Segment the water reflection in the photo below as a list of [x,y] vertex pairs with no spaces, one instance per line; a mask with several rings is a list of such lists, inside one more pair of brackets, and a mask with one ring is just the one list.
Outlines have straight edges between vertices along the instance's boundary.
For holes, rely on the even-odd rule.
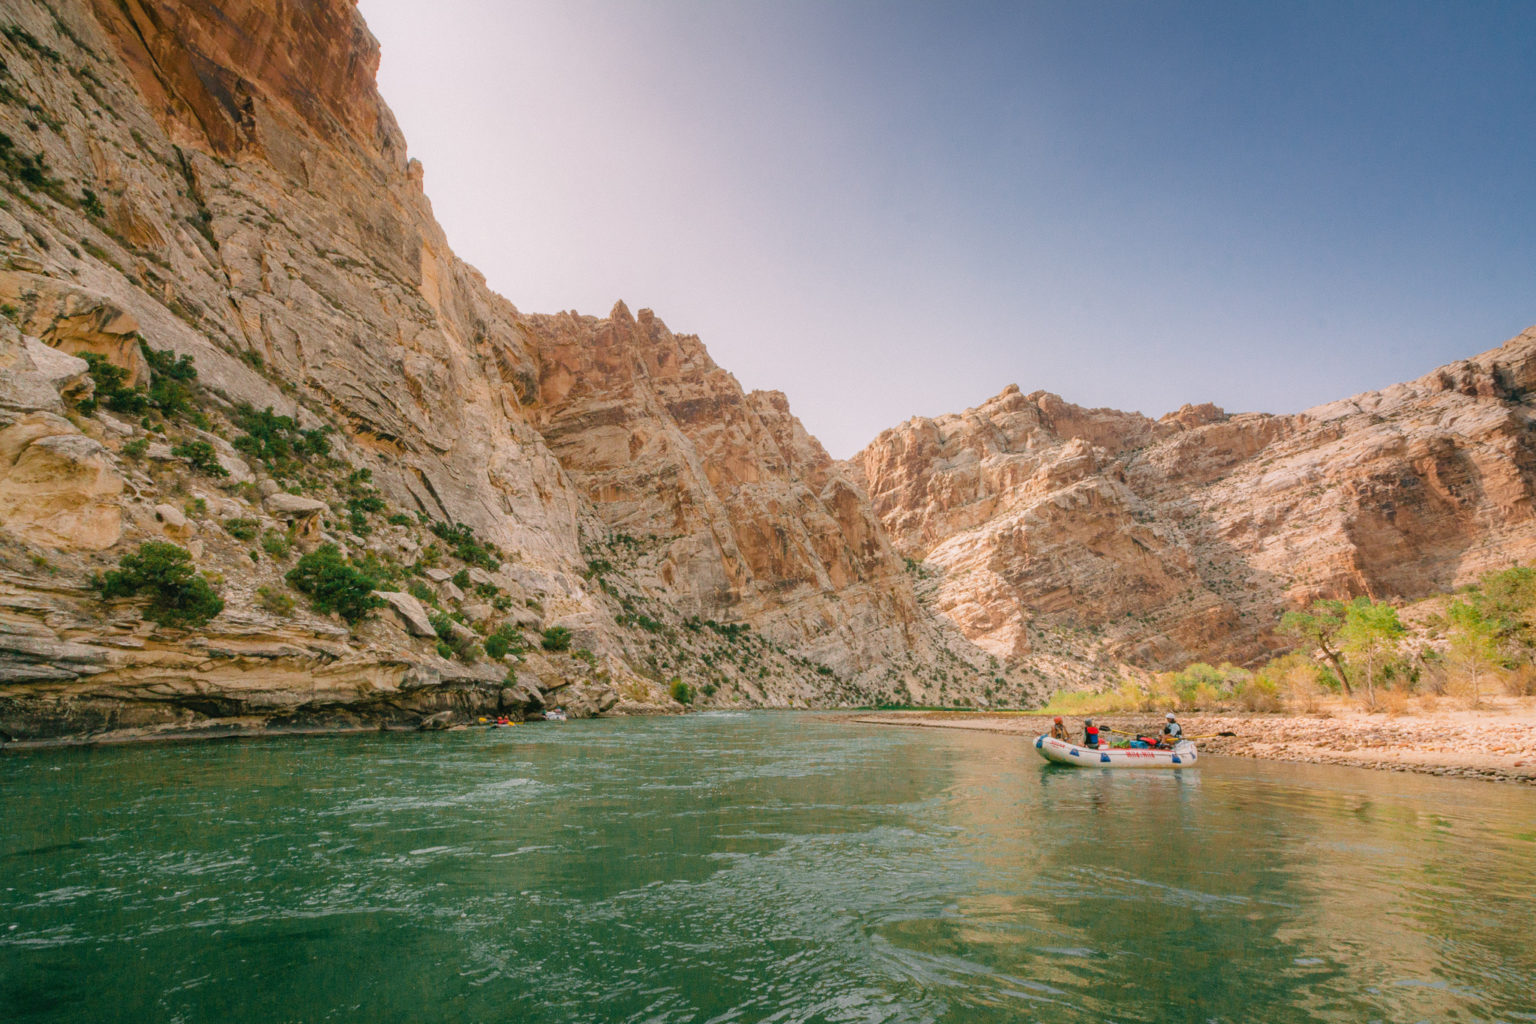
[[1018,739],[851,726],[803,715],[597,723],[417,737],[362,737],[52,753],[0,758],[0,998],[7,1020],[728,1021],[1301,1021],[1530,1019],[1536,995],[1529,857],[1536,848],[1536,795],[1524,789],[1349,771],[1209,760],[1197,772],[1133,773],[1048,768]]

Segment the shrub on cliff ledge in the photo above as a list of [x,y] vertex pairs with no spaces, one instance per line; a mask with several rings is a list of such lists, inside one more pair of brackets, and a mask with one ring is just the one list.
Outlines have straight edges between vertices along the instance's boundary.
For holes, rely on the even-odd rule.
[[203,577],[197,574],[189,552],[174,544],[163,542],[145,542],[138,550],[123,557],[118,569],[110,570],[95,582],[102,599],[146,595],[151,599],[144,617],[161,624],[191,627],[201,626],[222,611],[224,602]]
[[511,623],[504,623],[485,638],[484,645],[485,652],[492,658],[498,660],[509,654],[521,654],[525,648],[521,633]]
[[568,628],[561,626],[553,626],[542,631],[541,645],[545,650],[555,652],[568,650],[572,640],[572,636]]
[[334,544],[324,544],[315,551],[303,556],[285,578],[297,590],[309,596],[314,609],[322,613],[336,612],[352,625],[384,603],[372,593],[377,585],[376,581],[348,563]]

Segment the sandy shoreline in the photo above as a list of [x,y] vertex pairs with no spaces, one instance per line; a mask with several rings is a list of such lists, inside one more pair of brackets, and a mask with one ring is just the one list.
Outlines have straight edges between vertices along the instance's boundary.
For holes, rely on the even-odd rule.
[[[1536,700],[1513,698],[1487,710],[1438,709],[1410,715],[1371,714],[1346,706],[1308,715],[1197,713],[1178,716],[1186,734],[1192,737],[1231,730],[1238,736],[1202,738],[1197,741],[1203,753],[1309,763],[1319,763],[1457,777],[1536,784]],[[900,711],[848,714],[845,720],[868,724],[975,730],[1029,736],[1048,731],[1051,719],[1047,716],[1002,712]],[[1097,723],[1126,731],[1161,731],[1161,716],[1147,713],[1100,715]],[[1081,735],[1082,718],[1069,718],[1066,723],[1074,736]]]

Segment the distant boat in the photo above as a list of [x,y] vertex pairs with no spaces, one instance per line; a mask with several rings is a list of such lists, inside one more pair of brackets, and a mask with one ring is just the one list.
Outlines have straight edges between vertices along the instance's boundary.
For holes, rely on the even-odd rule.
[[545,712],[545,719],[549,721],[568,721],[568,714],[562,709],[556,708]]
[[1054,763],[1082,767],[1121,768],[1179,768],[1196,766],[1198,756],[1195,745],[1190,740],[1182,740],[1171,748],[1126,748],[1092,747],[1042,735],[1035,740],[1034,746],[1043,758]]

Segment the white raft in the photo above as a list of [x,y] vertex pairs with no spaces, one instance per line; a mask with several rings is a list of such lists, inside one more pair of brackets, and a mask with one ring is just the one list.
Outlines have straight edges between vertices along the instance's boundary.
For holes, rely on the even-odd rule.
[[1182,740],[1172,748],[1094,748],[1042,735],[1035,740],[1034,747],[1046,760],[1056,763],[1081,767],[1126,768],[1179,768],[1196,766],[1198,756],[1195,745],[1188,740]]

